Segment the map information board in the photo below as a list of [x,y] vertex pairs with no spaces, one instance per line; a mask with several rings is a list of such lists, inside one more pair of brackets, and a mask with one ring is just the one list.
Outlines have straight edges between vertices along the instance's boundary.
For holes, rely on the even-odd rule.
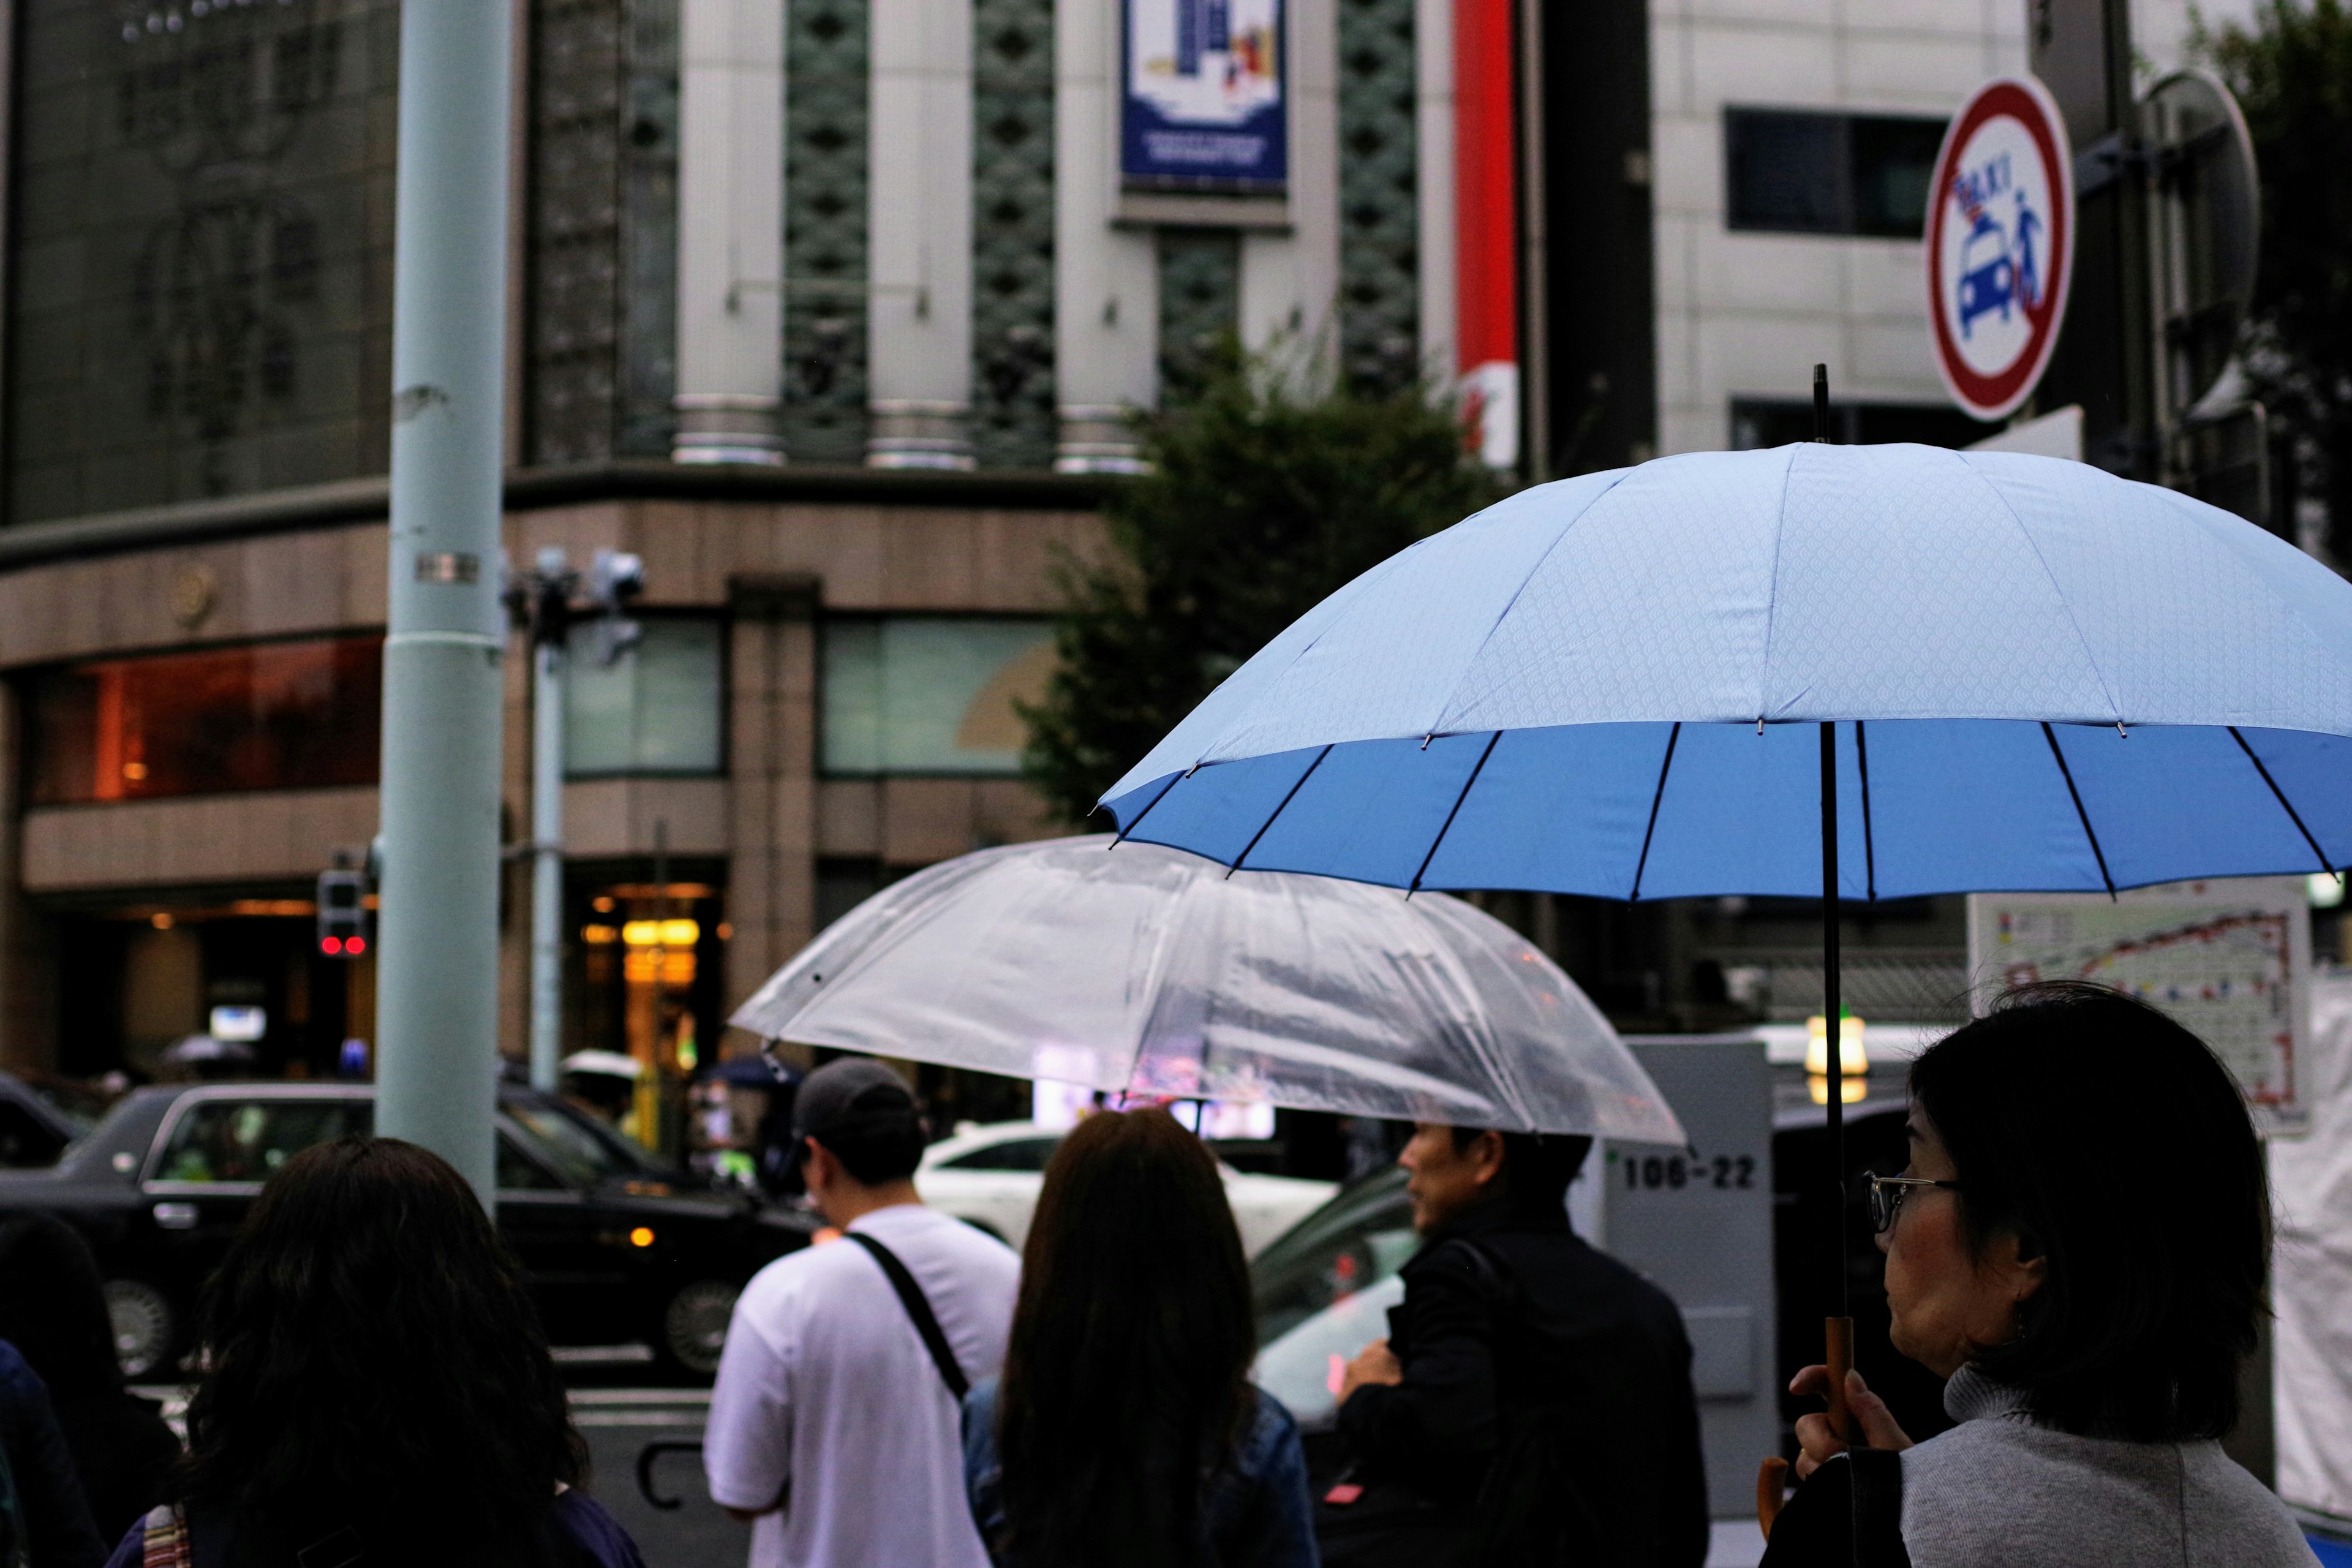
[[1980,1012],[2006,987],[2039,980],[2082,979],[2110,985],[2165,1010],[2212,1047],[2243,1089],[2259,1130],[2266,1133],[2303,1131],[2307,1115],[2299,1100],[2297,1065],[2307,1054],[2311,960],[2307,886],[2304,879],[2290,877],[2193,881],[2126,891],[2113,900],[2103,894],[1978,894],[1969,896],[1969,960],[1977,1009]]

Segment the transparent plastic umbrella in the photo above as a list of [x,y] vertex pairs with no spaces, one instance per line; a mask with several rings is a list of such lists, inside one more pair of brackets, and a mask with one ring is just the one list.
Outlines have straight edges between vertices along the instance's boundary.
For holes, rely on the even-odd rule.
[[1505,925],[1462,901],[1318,877],[1227,871],[1193,855],[1096,836],[985,850],[933,867],[874,896],[827,930],[733,1015],[733,1024],[761,1036],[1158,1098],[1259,1101],[1287,1107],[1679,1145],[1685,1139],[1670,1108],[1602,1016],[1557,965]]

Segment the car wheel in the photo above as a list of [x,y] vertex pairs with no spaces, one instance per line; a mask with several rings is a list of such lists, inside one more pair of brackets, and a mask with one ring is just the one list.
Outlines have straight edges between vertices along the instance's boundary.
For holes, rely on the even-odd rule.
[[716,1375],[727,1331],[740,1286],[719,1279],[700,1279],[685,1284],[672,1294],[664,1309],[656,1350],[661,1360],[672,1369],[705,1380]]
[[138,1279],[114,1279],[104,1283],[103,1293],[109,1313],[113,1345],[121,1372],[126,1378],[142,1378],[167,1367],[176,1339],[177,1314],[170,1300],[158,1288]]

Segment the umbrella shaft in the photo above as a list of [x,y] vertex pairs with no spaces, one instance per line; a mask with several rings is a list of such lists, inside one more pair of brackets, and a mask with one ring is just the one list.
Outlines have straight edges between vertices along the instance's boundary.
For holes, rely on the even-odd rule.
[[1843,1103],[1843,1089],[1837,803],[1837,739],[1834,721],[1820,724],[1820,782],[1822,884],[1824,1019],[1826,1056],[1826,1142],[1830,1205],[1826,1232],[1835,1317],[1850,1317],[1844,1230],[1845,1155]]

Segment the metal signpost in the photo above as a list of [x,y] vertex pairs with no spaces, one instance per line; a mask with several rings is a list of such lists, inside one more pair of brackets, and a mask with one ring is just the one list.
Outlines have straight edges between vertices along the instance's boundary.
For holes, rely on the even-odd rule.
[[499,596],[510,72],[509,6],[470,0],[411,0],[402,7],[397,153],[388,632],[384,647],[376,1131],[425,1145],[455,1164],[487,1204],[493,1194],[502,624]]
[[625,606],[643,588],[643,564],[637,554],[599,549],[587,577],[585,603],[579,601],[583,582],[560,546],[541,549],[531,573],[519,575],[509,587],[508,604],[518,624],[530,634],[533,648],[532,910],[530,961],[530,1074],[534,1088],[551,1092],[557,1085],[562,1025],[561,936],[562,919],[562,794],[565,773],[565,672],[573,626],[587,623],[596,626],[590,657],[607,668],[640,641],[641,626],[622,617]]
[[1952,120],[1936,164],[1924,247],[1928,310],[1938,371],[1954,402],[1979,419],[2004,418],[2031,398],[2051,359],[2064,317],[2076,247],[2073,165],[2063,124],[2048,89],[2031,79],[2002,78],[1980,87]]

